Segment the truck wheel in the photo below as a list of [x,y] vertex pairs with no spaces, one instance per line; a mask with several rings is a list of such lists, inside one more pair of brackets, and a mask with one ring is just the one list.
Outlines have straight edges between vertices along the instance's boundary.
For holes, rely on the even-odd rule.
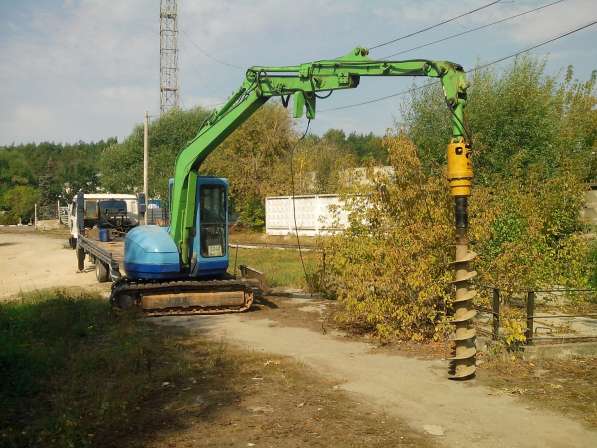
[[110,280],[109,272],[107,267],[105,263],[99,260],[96,260],[96,275],[97,281],[101,283],[106,282]]
[[83,272],[85,267],[84,263],[85,259],[85,252],[83,248],[78,247],[76,251],[77,259],[77,264],[78,270],[79,272]]

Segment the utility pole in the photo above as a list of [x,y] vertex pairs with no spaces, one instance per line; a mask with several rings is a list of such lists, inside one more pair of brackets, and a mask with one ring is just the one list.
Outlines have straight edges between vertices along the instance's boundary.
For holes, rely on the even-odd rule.
[[[145,196],[145,198],[146,204],[149,198],[148,193],[148,148],[149,144],[148,139],[148,135],[149,115],[147,111],[145,111],[144,122],[144,147],[143,170],[143,189]],[[145,224],[147,226],[147,211],[144,216]]]
[[177,41],[178,35],[177,18],[178,0],[160,0],[160,115],[174,108],[179,108],[178,55],[178,48]]

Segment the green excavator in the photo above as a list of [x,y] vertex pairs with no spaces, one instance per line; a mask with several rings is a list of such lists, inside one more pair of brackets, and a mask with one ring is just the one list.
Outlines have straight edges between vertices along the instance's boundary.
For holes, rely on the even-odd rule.
[[410,76],[439,78],[452,124],[452,134],[447,153],[448,171],[451,192],[455,199],[456,240],[454,317],[456,346],[452,378],[467,378],[475,373],[474,329],[470,320],[476,315],[470,303],[475,293],[470,288],[470,281],[476,274],[468,268],[475,255],[468,250],[467,231],[467,201],[472,183],[471,149],[465,137],[464,120],[467,84],[465,73],[460,65],[451,62],[420,59],[390,61],[370,59],[366,48],[357,47],[345,56],[336,59],[316,61],[292,66],[255,66],[248,68],[242,85],[219,110],[214,111],[201,126],[196,136],[178,153],[171,190],[171,216],[169,229],[152,226],[139,226],[128,232],[125,242],[124,265],[125,275],[113,284],[111,301],[118,306],[140,305],[148,314],[202,314],[248,310],[253,300],[253,289],[249,283],[228,275],[228,245],[227,180],[198,175],[200,165],[220,143],[272,97],[279,97],[287,107],[291,100],[295,119],[305,115],[310,120],[315,118],[317,101],[334,91],[357,88],[362,77],[381,77]]

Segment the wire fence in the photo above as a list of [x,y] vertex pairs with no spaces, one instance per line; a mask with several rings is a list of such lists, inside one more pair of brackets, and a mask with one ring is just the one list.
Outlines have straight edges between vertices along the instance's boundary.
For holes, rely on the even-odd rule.
[[[475,308],[487,318],[477,330],[481,333],[485,334],[495,340],[501,339],[504,335],[504,319],[507,313],[525,321],[525,329],[524,333],[526,345],[554,343],[592,342],[597,340],[597,289],[587,288],[564,288],[521,290],[517,291],[499,288],[491,285],[476,284],[479,293],[479,300]],[[488,324],[489,328],[483,328],[483,323]]]
[[168,208],[164,207],[154,207],[150,208],[147,208],[146,212],[147,224],[158,225],[163,227],[169,225],[169,212]]

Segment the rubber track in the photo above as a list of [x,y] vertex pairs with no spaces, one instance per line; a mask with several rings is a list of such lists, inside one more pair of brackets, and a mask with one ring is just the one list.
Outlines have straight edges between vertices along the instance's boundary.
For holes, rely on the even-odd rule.
[[217,314],[242,312],[247,310],[251,307],[254,296],[253,288],[245,282],[234,279],[226,280],[182,280],[166,282],[139,282],[122,279],[112,284],[110,300],[113,306],[116,306],[114,298],[119,294],[123,292],[131,292],[137,295],[161,293],[172,293],[192,291],[205,291],[209,292],[232,291],[237,291],[242,290],[249,295],[249,299],[241,306],[235,307],[222,307],[214,306],[212,307],[168,308],[156,310],[149,310],[143,309],[144,314],[151,316],[185,315]]

